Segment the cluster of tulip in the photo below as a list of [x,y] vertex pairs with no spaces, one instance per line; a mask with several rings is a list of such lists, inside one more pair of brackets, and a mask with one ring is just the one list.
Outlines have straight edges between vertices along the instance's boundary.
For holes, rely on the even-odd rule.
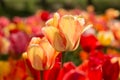
[[11,55],[15,54],[15,55],[23,53],[25,51],[29,41],[30,41],[31,37],[35,36],[39,36],[42,37],[41,31],[41,27],[43,26],[45,21],[49,18],[49,12],[45,11],[40,11],[39,14],[37,12],[35,15],[27,17],[28,18],[17,17],[17,16],[15,17],[11,20],[10,20],[7,18],[3,16],[0,17],[0,46],[1,44],[0,49],[0,54],[13,54]]
[[[13,57],[8,59],[8,61],[1,61],[0,64],[1,67],[0,72],[0,79],[3,80],[58,80],[118,80],[119,78],[120,63],[119,46],[120,37],[119,34],[120,29],[119,27],[120,21],[115,19],[115,18],[119,16],[119,12],[117,10],[113,9],[108,9],[104,15],[95,15],[95,13],[92,6],[89,6],[87,11],[80,10],[76,9],[68,11],[67,11],[63,9],[58,10],[56,13],[50,13],[46,11],[41,11],[37,12],[34,16],[32,16],[25,18],[15,17],[11,22],[7,19],[4,17],[0,17],[0,46],[1,44],[0,49],[1,55],[7,53]],[[74,54],[77,49],[78,51],[78,48],[82,48],[75,55],[79,55],[79,60],[81,60],[81,63],[77,65],[71,60],[72,61],[63,61],[67,58],[65,57],[71,57],[68,55]],[[21,57],[17,60],[13,60],[12,58],[21,53],[23,53],[22,56],[22,60]],[[10,67],[10,70],[5,68]]]

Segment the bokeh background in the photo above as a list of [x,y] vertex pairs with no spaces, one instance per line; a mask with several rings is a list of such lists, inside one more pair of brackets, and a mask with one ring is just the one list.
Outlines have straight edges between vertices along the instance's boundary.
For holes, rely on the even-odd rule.
[[0,15],[4,15],[10,17],[10,18],[16,15],[19,16],[28,16],[34,13],[39,9],[45,9],[51,11],[55,11],[59,9],[60,8],[71,9],[75,8],[79,8],[86,9],[86,6],[89,4],[93,4],[95,6],[95,10],[98,14],[102,13],[108,8],[115,8],[120,10],[120,0],[0,0]]

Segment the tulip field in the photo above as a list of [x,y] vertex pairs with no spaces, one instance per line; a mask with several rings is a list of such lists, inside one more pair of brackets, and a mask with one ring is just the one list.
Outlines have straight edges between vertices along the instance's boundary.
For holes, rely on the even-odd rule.
[[120,21],[119,19],[120,15],[120,11],[116,9],[112,8],[106,9],[106,11],[102,14],[97,14],[94,10],[94,6],[88,6],[86,10],[80,9],[72,9],[68,10],[61,8],[54,12],[49,11],[45,10],[38,10],[33,14],[29,16],[25,17],[15,16],[11,19],[5,16],[0,16],[0,80],[119,80],[120,78],[120,25]]

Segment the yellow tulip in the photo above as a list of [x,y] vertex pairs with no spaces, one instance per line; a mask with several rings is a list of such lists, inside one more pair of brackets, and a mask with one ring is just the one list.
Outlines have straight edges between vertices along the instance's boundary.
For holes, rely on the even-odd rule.
[[59,53],[55,51],[53,47],[51,46],[46,38],[43,38],[41,39],[37,37],[33,37],[29,44],[27,52],[27,57],[31,64],[34,69],[39,70],[44,70],[51,69],[53,66],[55,62],[55,59]]
[[43,33],[53,47],[58,51],[71,51],[75,50],[78,46],[80,41],[80,37],[83,32],[90,27],[91,27],[91,25],[87,25],[85,28],[85,22],[84,18],[83,18],[80,16],[65,15],[60,17],[61,16],[57,13],[55,13],[53,17],[54,18],[49,19],[46,23],[46,26],[42,28]]
[[98,31],[97,37],[101,44],[105,46],[107,46],[111,44],[112,44],[112,43],[114,40],[114,36],[112,32],[110,31],[100,31],[99,33]]

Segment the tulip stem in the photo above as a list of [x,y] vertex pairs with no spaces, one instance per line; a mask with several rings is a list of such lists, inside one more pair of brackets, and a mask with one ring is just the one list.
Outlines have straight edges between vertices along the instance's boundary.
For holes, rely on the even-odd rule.
[[61,64],[61,69],[63,67],[65,60],[65,56],[66,52],[62,52]]
[[40,71],[40,80],[44,80],[43,77],[43,71]]

